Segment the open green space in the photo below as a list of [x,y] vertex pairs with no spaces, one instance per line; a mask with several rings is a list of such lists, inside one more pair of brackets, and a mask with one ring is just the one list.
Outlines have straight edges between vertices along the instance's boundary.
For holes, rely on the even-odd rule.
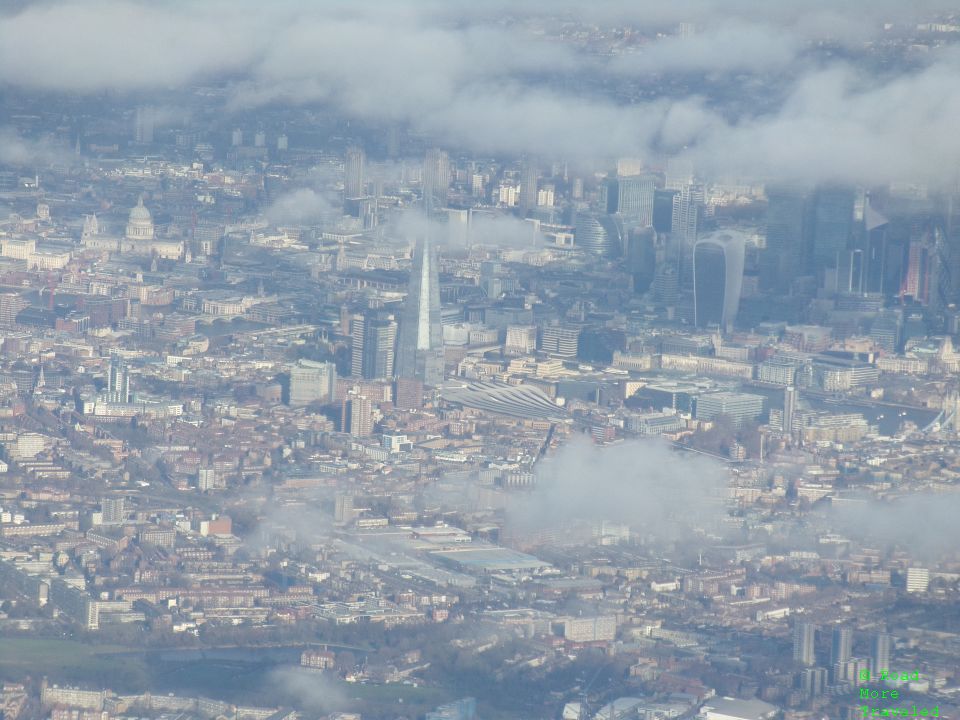
[[67,638],[6,637],[0,637],[0,678],[7,680],[17,680],[27,676],[37,677],[46,676],[53,682],[99,685],[125,691],[147,681],[146,667],[143,658],[126,656],[122,658],[110,653],[122,652],[125,648],[118,646],[94,645]]

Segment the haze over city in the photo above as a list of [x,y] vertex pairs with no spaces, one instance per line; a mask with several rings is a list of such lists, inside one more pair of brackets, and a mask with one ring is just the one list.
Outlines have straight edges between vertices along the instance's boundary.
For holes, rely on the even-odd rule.
[[807,720],[960,716],[960,538],[956,529],[960,459],[960,13],[948,2],[742,0],[453,2],[10,0],[0,5],[0,720]]

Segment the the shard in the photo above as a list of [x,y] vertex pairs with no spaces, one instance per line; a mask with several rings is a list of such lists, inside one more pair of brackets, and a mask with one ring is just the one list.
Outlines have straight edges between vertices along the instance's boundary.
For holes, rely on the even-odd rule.
[[437,386],[443,381],[444,358],[437,258],[436,253],[428,237],[422,237],[417,240],[414,251],[409,290],[401,316],[397,361],[397,376],[401,378],[416,378],[428,386]]

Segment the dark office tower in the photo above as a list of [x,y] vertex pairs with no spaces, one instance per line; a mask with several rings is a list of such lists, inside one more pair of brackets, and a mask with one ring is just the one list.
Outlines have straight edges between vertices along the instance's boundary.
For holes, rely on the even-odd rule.
[[871,667],[872,673],[877,674],[882,670],[890,670],[890,659],[893,642],[892,636],[886,633],[879,633],[873,637],[871,645]]
[[392,378],[394,374],[394,367],[395,349],[397,334],[397,324],[392,317],[383,317],[369,320],[366,324],[366,336],[364,341],[362,370],[364,379],[381,379]]
[[725,333],[732,328],[738,310],[743,277],[745,247],[744,238],[740,233],[722,231],[714,233],[699,240],[696,244],[693,256],[694,288],[694,324],[698,327],[718,326]]
[[605,181],[606,209],[607,213],[619,213],[626,224],[635,224],[645,227],[653,224],[655,183],[653,175],[634,175],[609,178]]
[[884,294],[889,291],[884,285],[885,262],[887,247],[887,232],[890,222],[881,214],[872,208],[868,202],[864,211],[862,242],[864,253],[864,292]]
[[439,149],[434,148],[427,151],[425,159],[422,182],[422,190],[424,206],[428,213],[437,208],[446,207],[451,179],[450,162],[447,152]]
[[925,237],[911,240],[907,246],[906,266],[904,270],[899,296],[911,298],[915,303],[928,306],[930,298],[930,283],[932,275],[933,258],[932,245]]
[[824,269],[837,267],[840,256],[846,251],[853,232],[855,193],[853,188],[834,185],[824,185],[815,190],[813,204],[813,270],[818,273]]
[[808,232],[808,198],[805,192],[797,188],[771,186],[767,190],[768,203],[766,219],[766,248],[760,258],[760,280],[762,289],[783,294],[787,293],[794,279],[803,274]]
[[358,198],[364,196],[365,157],[365,153],[363,149],[359,147],[353,146],[347,149],[344,168],[345,175],[344,184],[344,195],[345,199]]
[[616,216],[604,213],[582,212],[577,214],[574,237],[576,246],[592,254],[607,258],[616,258],[621,256],[623,247],[623,224]]
[[398,377],[420,379],[426,386],[436,386],[443,381],[444,357],[441,318],[438,270],[436,255],[429,238],[420,238],[415,245],[409,288],[402,312],[399,333],[396,373]]
[[793,631],[793,661],[801,665],[810,666],[814,665],[815,659],[815,649],[816,625],[811,623],[797,621],[794,626]]
[[852,655],[852,651],[853,633],[851,628],[843,626],[833,627],[832,636],[830,662],[831,667],[838,663],[843,663],[850,659]]
[[633,281],[633,290],[635,294],[643,294],[648,291],[653,281],[656,265],[655,231],[650,227],[629,230],[626,240],[625,266]]
[[673,189],[656,189],[654,193],[653,222],[654,229],[659,233],[668,233],[672,231],[673,227],[673,216],[675,199],[680,191]]
[[527,212],[537,207],[539,168],[535,159],[529,158],[523,162],[522,170],[522,174],[520,182],[520,190],[519,207],[522,215],[526,215]]

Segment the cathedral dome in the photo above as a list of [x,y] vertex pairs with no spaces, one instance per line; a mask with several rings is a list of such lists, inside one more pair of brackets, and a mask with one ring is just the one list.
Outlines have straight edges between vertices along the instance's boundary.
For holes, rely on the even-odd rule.
[[140,197],[136,206],[132,208],[129,214],[129,222],[148,222],[152,223],[152,217],[150,211],[144,206],[142,197]]
[[143,240],[152,240],[154,237],[154,226],[150,212],[143,204],[142,196],[135,207],[131,209],[126,230],[126,235],[128,239]]

